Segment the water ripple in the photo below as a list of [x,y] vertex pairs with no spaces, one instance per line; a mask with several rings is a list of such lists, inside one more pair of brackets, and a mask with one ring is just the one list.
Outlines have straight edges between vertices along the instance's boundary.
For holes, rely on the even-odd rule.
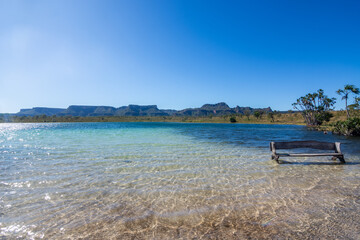
[[[243,239],[276,238],[280,239],[297,238],[357,239],[360,235],[360,223],[357,216],[360,211],[360,139],[342,137],[308,130],[300,126],[225,124],[130,123],[56,123],[52,124],[0,124],[0,236],[12,238],[45,239],[83,238],[98,239],[118,238],[123,239],[170,239],[174,238],[193,239]],[[340,166],[326,158],[311,159],[307,158],[297,158],[286,160],[292,163],[279,165],[270,160],[269,142],[279,140],[284,141],[308,139],[333,142],[340,141],[348,164]]]

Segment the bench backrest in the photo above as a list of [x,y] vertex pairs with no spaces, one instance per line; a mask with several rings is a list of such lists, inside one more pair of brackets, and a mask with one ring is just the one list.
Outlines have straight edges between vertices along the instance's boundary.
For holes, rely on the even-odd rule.
[[303,148],[308,148],[324,150],[336,150],[336,145],[337,144],[328,142],[308,141],[295,141],[291,142],[271,142],[270,144],[270,148],[271,150],[284,149]]

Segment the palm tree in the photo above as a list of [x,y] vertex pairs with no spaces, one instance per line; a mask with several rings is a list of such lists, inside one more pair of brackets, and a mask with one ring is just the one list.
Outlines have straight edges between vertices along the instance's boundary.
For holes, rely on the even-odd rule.
[[350,117],[348,107],[348,98],[350,93],[357,94],[359,94],[360,93],[359,88],[357,88],[353,85],[348,84],[344,86],[344,89],[340,89],[335,92],[340,95],[341,95],[343,100],[345,100],[346,109],[347,117],[348,118]]

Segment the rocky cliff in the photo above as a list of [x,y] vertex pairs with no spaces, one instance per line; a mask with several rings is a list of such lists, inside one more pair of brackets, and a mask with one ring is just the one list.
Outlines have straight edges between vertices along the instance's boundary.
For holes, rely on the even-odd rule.
[[23,116],[28,116],[45,115],[49,116],[56,115],[57,115],[62,112],[66,110],[67,109],[55,108],[37,107],[35,107],[31,109],[22,109],[16,114],[14,115]]
[[30,109],[21,109],[19,113],[14,114],[20,116],[28,116],[45,115],[50,116],[54,115],[61,116],[79,116],[83,117],[96,116],[173,116],[194,116],[198,117],[205,116],[216,116],[236,114],[241,114],[254,113],[255,111],[272,112],[272,108],[259,108],[241,107],[237,106],[234,108],[230,108],[225,102],[214,104],[206,104],[199,108],[190,108],[177,111],[178,110],[164,109],[158,109],[157,105],[147,105],[143,106],[139,105],[130,105],[117,108],[109,106],[88,106],[70,105],[67,109],[55,108],[47,108],[37,107]]

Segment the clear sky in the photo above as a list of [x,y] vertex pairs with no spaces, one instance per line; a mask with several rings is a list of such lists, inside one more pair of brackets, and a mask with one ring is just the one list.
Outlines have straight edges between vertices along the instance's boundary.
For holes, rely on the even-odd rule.
[[[198,107],[206,103],[227,102],[230,106],[271,107],[276,110],[289,110],[297,98],[322,87],[330,97],[337,97],[335,91],[348,83],[360,86],[360,1],[336,1],[242,0],[231,1],[161,0],[42,0],[0,0],[0,112],[18,112],[20,108],[29,108],[37,106],[65,108],[69,105],[105,105],[117,107],[130,104],[157,104],[159,108],[183,109],[189,107]],[[343,103],[338,99],[337,109],[343,108]]]

